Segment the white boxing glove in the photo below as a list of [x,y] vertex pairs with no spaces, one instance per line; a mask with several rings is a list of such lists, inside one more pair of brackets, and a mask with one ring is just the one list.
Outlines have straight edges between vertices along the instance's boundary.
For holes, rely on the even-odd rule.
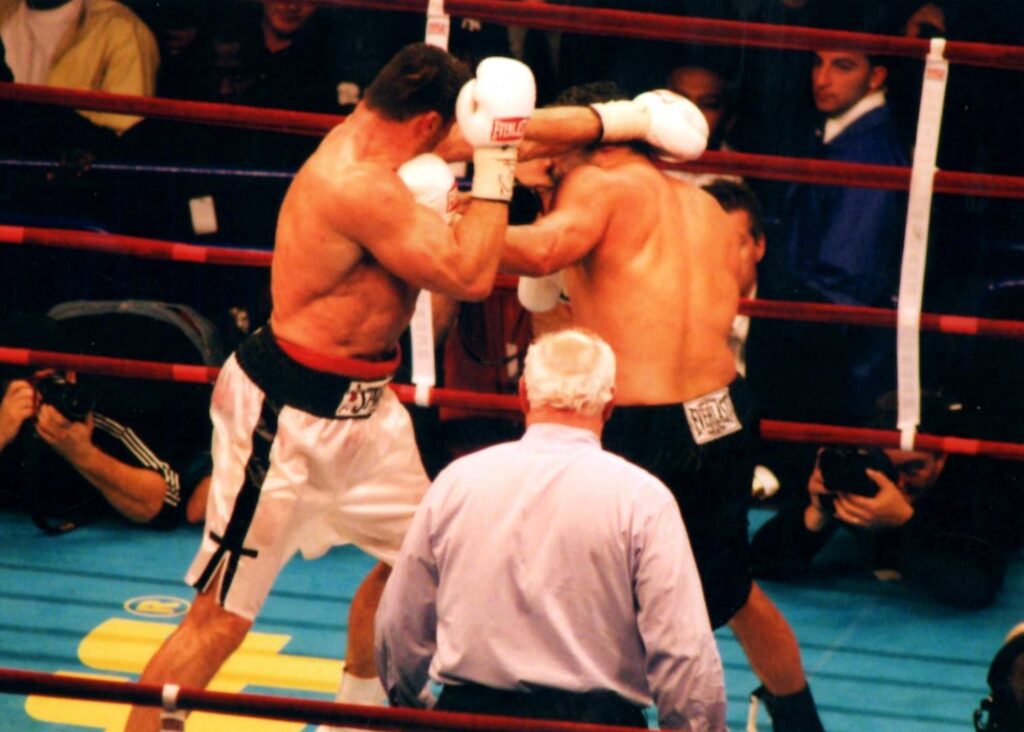
[[655,148],[663,159],[679,162],[696,159],[705,151],[709,134],[707,122],[700,110],[686,98],[668,90],[662,89],[641,94],[631,101],[622,100],[590,105],[601,119],[603,131],[601,141],[610,143],[638,140],[643,140]]
[[531,312],[547,312],[553,309],[560,301],[564,288],[562,272],[560,271],[541,277],[530,277],[520,276],[518,281],[517,292],[519,302],[527,310]]
[[458,204],[458,189],[455,177],[447,163],[437,155],[430,153],[424,153],[409,160],[396,171],[412,194],[416,202],[438,213],[449,225],[454,218]]
[[456,103],[456,117],[463,135],[474,148],[474,176],[472,190],[472,197],[498,201],[510,201],[512,196],[516,156],[516,146],[523,139],[527,123],[534,109],[536,94],[534,77],[528,66],[514,59],[499,57],[492,57],[482,60],[477,68],[477,76],[462,87]]

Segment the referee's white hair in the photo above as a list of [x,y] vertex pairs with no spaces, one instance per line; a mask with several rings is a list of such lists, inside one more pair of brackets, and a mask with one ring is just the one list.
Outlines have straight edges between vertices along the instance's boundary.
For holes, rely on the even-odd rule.
[[535,409],[543,406],[576,412],[588,416],[598,415],[612,399],[616,366],[614,353],[609,345],[597,335],[587,330],[573,328],[543,335],[530,346],[525,359],[524,378],[530,408]]

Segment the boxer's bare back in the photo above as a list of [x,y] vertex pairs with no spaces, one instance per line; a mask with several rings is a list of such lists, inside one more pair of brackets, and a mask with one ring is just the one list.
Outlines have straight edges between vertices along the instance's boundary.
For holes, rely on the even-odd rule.
[[531,226],[509,228],[502,267],[525,274],[545,274],[563,268],[575,324],[595,331],[610,343],[618,358],[616,401],[621,405],[678,403],[727,386],[737,374],[728,336],[739,302],[738,267],[739,242],[729,231],[723,210],[709,194],[665,175],[645,156],[626,146],[603,146],[590,153],[560,157],[552,167],[558,188],[552,212]]

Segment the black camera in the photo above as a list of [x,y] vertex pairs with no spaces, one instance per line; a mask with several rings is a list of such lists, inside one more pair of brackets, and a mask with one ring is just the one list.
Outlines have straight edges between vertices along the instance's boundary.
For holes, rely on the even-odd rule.
[[870,469],[882,472],[894,483],[898,480],[898,471],[885,453],[881,449],[824,448],[819,457],[819,466],[825,488],[831,493],[844,493],[872,497],[878,493],[878,487],[867,475],[865,471]]
[[35,388],[40,397],[41,402],[53,406],[67,419],[83,423],[95,406],[95,395],[93,391],[83,386],[67,381],[63,375],[58,373],[52,373],[35,381]]

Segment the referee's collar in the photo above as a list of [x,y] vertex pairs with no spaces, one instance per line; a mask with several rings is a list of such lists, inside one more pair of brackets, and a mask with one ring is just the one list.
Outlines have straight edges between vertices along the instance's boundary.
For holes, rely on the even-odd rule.
[[600,441],[597,435],[589,429],[568,426],[550,422],[537,422],[528,427],[523,437],[524,440],[549,442],[553,441],[568,442],[589,442],[600,447]]

